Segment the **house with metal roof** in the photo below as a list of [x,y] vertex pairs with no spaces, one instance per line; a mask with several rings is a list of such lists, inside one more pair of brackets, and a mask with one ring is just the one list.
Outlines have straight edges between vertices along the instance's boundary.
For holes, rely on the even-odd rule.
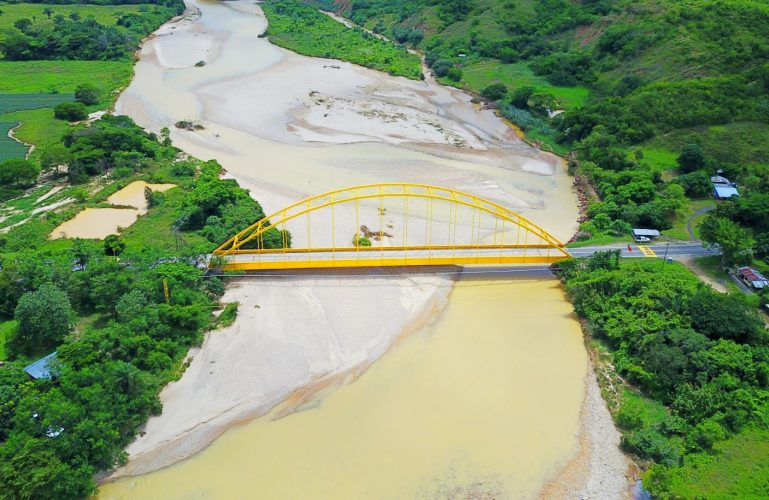
[[25,367],[24,370],[28,375],[34,379],[39,379],[43,378],[48,379],[52,378],[52,372],[55,368],[55,363],[57,360],[57,352],[54,352],[44,357],[39,359]]
[[723,185],[730,186],[731,184],[729,180],[729,179],[719,175],[715,175],[710,178],[711,182],[714,186],[719,185]]
[[730,185],[714,185],[713,195],[716,200],[728,200],[739,195],[737,188]]
[[755,289],[761,289],[769,287],[769,280],[757,271],[749,267],[745,266],[738,269],[737,272],[738,277],[747,285]]

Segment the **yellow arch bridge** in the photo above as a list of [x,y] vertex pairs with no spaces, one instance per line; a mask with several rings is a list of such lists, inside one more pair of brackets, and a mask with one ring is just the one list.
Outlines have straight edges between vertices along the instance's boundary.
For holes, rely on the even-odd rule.
[[242,230],[214,251],[214,255],[223,259],[219,264],[224,270],[265,270],[358,267],[499,264],[536,264],[551,263],[571,257],[563,244],[543,229],[515,212],[481,197],[452,189],[422,184],[394,183],[356,186],[337,190],[311,197],[284,208]]

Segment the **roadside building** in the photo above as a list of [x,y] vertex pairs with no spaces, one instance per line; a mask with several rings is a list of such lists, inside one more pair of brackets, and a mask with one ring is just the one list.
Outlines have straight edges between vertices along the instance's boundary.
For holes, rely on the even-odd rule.
[[57,359],[57,352],[54,352],[42,358],[41,358],[23,368],[24,370],[32,379],[39,379],[43,378],[48,379],[52,378],[52,371],[54,370]]
[[740,267],[737,271],[737,276],[748,286],[754,289],[758,290],[769,287],[769,280],[757,271],[749,267],[745,266],[746,267]]
[[716,200],[729,200],[740,195],[737,188],[729,185],[724,186],[720,185],[714,185],[713,195]]
[[634,228],[632,231],[632,235],[635,241],[640,242],[648,242],[652,240],[660,237],[660,233],[657,229],[653,229]]

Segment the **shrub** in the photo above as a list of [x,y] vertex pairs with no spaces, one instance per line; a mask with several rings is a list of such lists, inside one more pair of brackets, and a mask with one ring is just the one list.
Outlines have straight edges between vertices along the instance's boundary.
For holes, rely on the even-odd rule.
[[439,59],[434,62],[432,66],[431,66],[434,72],[437,77],[442,77],[447,76],[449,70],[452,66],[452,62],[448,60],[444,59]]
[[507,93],[507,87],[501,83],[497,83],[488,86],[481,91],[481,93],[484,97],[493,101],[497,101],[505,97]]
[[706,166],[706,160],[705,155],[700,146],[696,144],[689,144],[684,146],[677,160],[679,167],[682,172],[692,172]]
[[511,95],[510,104],[515,107],[521,109],[528,109],[528,102],[530,97],[535,91],[534,87],[529,86],[520,87],[515,89]]
[[107,255],[116,256],[120,254],[125,249],[125,245],[123,241],[116,235],[112,234],[107,236],[104,240],[104,250]]
[[356,233],[353,237],[352,244],[356,247],[368,247],[372,246],[371,240],[367,237],[363,235],[360,235]]
[[72,122],[86,119],[88,115],[86,108],[83,104],[79,102],[73,103],[62,103],[55,106],[54,111],[54,116],[58,119],[66,120]]
[[89,83],[85,83],[77,86],[75,93],[75,97],[76,101],[85,105],[93,105],[99,103],[101,94],[100,90],[95,86]]
[[683,187],[686,194],[693,197],[703,197],[709,195],[712,189],[709,176],[702,170],[699,170],[678,176],[673,181]]
[[462,77],[462,71],[460,68],[456,67],[452,67],[448,69],[447,74],[446,76],[452,80],[457,82],[461,81]]

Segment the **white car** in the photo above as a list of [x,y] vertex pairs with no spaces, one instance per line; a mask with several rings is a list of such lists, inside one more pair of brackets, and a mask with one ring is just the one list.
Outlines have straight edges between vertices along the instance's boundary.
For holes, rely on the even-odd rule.
[[636,237],[635,240],[638,243],[649,243],[651,242],[650,238],[643,236],[638,236],[640,237]]

